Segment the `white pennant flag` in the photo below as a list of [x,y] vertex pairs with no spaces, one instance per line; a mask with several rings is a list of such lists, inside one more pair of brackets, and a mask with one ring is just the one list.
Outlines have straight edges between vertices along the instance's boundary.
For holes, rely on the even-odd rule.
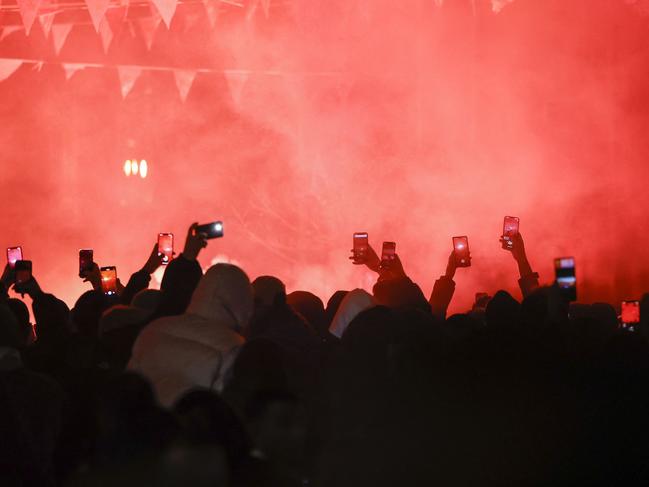
[[120,82],[121,92],[123,100],[131,91],[135,83],[140,76],[142,72],[142,68],[135,66],[119,66],[117,69]]
[[151,0],[154,5],[162,18],[167,28],[169,28],[172,19],[175,13],[177,5],[177,0]]
[[15,32],[20,31],[24,29],[24,27],[15,25],[8,25],[10,26],[6,26],[2,27],[2,31],[0,34],[0,41],[4,40],[6,37]]
[[90,16],[94,27],[95,27],[96,32],[99,32],[101,22],[104,18],[106,10],[107,10],[111,0],[85,0],[88,10]]
[[58,56],[74,24],[54,24],[51,29],[51,35],[53,42],[56,55]]
[[6,80],[10,76],[22,65],[23,61],[18,59],[0,59],[0,82]]
[[26,34],[29,35],[34,22],[37,16],[37,13],[40,6],[41,0],[17,0],[17,1],[22,18]]
[[247,72],[231,70],[226,70],[224,73],[230,92],[232,99],[237,107],[240,103],[243,90],[249,76]]
[[181,99],[184,103],[190,90],[196,75],[196,71],[186,70],[173,70],[174,77],[179,93]]
[[161,17],[157,13],[153,13],[152,17],[148,18],[143,18],[138,21],[141,33],[146,45],[148,50],[151,50],[157,29],[161,21]]
[[86,65],[77,63],[62,63],[61,65],[64,71],[66,80],[68,80],[78,71],[82,70],[86,68]]
[[212,29],[215,27],[219,13],[219,9],[220,1],[218,0],[205,0],[204,6],[205,6],[208,21]]
[[114,36],[112,30],[106,17],[104,17],[100,23],[99,28],[99,33],[102,44],[103,49],[105,53],[107,53]]
[[56,13],[52,11],[52,13],[43,14],[39,16],[39,21],[46,38],[49,38],[50,33],[54,20]]

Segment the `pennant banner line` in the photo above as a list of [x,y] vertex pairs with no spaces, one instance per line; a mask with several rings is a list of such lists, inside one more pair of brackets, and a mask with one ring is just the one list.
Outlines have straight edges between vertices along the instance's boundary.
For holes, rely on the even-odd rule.
[[[55,6],[56,10],[52,10],[52,6],[43,6],[39,11],[40,15],[55,12],[60,12],[65,10],[78,9],[88,10],[86,2],[80,1],[82,2],[58,3]],[[208,2],[220,3],[241,8],[246,6],[242,3],[231,0],[205,0]],[[20,11],[20,7],[16,4],[12,4],[10,5],[0,5],[0,11],[15,12]],[[150,5],[152,3],[147,0],[143,0],[139,1],[135,0],[129,2],[129,6],[133,6],[138,7]],[[204,0],[178,0],[177,4],[199,4],[206,3]],[[109,5],[108,9],[122,7],[123,5],[119,3]]]
[[148,71],[162,71],[169,72],[180,71],[200,73],[208,73],[241,76],[255,75],[276,76],[301,76],[305,77],[318,76],[325,76],[329,77],[340,76],[346,73],[335,71],[309,72],[288,72],[273,70],[220,69],[206,68],[192,68],[160,66],[122,64],[106,64],[87,62],[65,61],[58,61],[54,62],[36,59],[1,57],[0,61],[11,61],[19,63],[53,65],[69,65],[82,66],[85,68],[110,69],[136,69]]

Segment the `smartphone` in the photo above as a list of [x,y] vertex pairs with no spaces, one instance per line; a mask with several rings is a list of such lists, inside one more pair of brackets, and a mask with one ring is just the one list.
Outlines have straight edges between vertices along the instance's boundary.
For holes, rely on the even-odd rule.
[[223,231],[223,223],[220,221],[216,221],[208,224],[199,225],[196,229],[196,232],[199,233],[205,234],[207,239],[211,239],[223,237],[224,232]]
[[15,262],[14,270],[15,268],[15,284],[19,285],[27,282],[31,279],[32,275],[32,262],[27,260],[19,260]]
[[396,251],[396,242],[383,242],[381,260],[380,264],[381,268],[389,268],[391,262],[395,259]]
[[562,257],[560,258],[556,258],[554,262],[556,283],[562,295],[569,301],[576,301],[577,295],[575,265],[575,261],[574,257]]
[[173,233],[159,233],[158,238],[158,253],[163,256],[162,265],[166,265],[172,260],[173,256]]
[[117,283],[116,266],[108,266],[100,268],[101,280],[102,291],[107,295],[114,295],[117,290]]
[[364,263],[367,259],[368,252],[369,248],[368,233],[364,232],[358,232],[353,234],[353,258],[354,262],[360,263]]
[[79,276],[83,278],[83,273],[91,271],[94,263],[93,256],[93,249],[79,249]]
[[9,265],[12,270],[15,266],[15,263],[20,260],[23,260],[22,247],[17,246],[15,247],[11,247],[7,248],[7,260]]
[[640,321],[640,302],[636,300],[634,301],[622,301],[621,306],[621,317],[620,319],[622,328],[624,328],[630,331],[635,331],[635,328]]
[[502,248],[510,250],[513,248],[513,242],[512,238],[518,234],[519,230],[519,221],[520,223],[519,217],[505,216],[503,226],[503,241]]
[[452,237],[456,264],[459,267],[469,267],[471,264],[470,254],[467,236]]

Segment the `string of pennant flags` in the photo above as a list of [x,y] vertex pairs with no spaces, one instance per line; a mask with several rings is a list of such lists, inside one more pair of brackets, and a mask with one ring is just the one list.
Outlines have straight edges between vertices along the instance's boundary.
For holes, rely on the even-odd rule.
[[[117,7],[139,6],[151,4],[155,12],[168,29],[176,12],[178,4],[187,3],[197,3],[196,1],[186,0],[152,0],[148,1],[128,0],[82,0],[84,3],[51,3],[51,0],[16,0],[17,5],[0,5],[0,10],[4,11],[19,10],[26,35],[29,35],[37,18],[46,16],[46,22],[53,22],[55,15],[65,10],[81,8],[87,10],[92,24],[98,34],[108,11]],[[247,8],[253,13],[260,9],[267,18],[270,13],[271,0],[247,0]],[[241,7],[245,6],[242,0],[203,0],[209,15],[214,16],[214,11],[220,3]],[[41,19],[41,23],[45,22]]]
[[141,65],[121,65],[86,62],[54,62],[42,60],[21,58],[0,58],[0,82],[6,80],[24,64],[32,65],[34,70],[40,71],[44,65],[60,65],[64,72],[67,81],[77,72],[86,69],[115,69],[118,76],[122,98],[126,98],[143,72],[147,71],[160,72],[172,72],[180,98],[184,103],[198,73],[221,74],[226,80],[232,100],[238,105],[245,85],[251,75],[260,76],[323,77],[340,77],[342,73],[333,71],[309,72],[294,72],[288,73],[283,71],[267,70],[195,68],[191,69],[165,66]]

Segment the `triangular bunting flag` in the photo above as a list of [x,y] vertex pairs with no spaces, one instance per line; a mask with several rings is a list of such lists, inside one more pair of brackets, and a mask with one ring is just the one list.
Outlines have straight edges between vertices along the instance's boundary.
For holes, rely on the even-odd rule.
[[42,69],[44,65],[44,61],[38,61],[37,63],[36,61],[32,67],[33,70],[36,71],[40,72]]
[[161,21],[161,17],[157,13],[153,13],[152,17],[140,19],[138,22],[142,35],[148,50],[151,50],[157,29]]
[[20,31],[24,29],[24,27],[15,25],[10,25],[2,27],[2,31],[0,34],[0,41],[4,40],[6,37],[15,32]]
[[220,1],[218,0],[205,0],[205,3],[204,3],[208,20],[209,23],[212,29],[215,27],[219,13],[219,9]]
[[85,0],[91,19],[96,31],[99,32],[101,22],[110,3],[110,0]]
[[143,68],[134,66],[119,66],[117,69],[120,82],[122,98],[124,99],[131,91],[135,83],[141,74]]
[[58,56],[74,24],[54,24],[51,29],[51,34],[53,41],[55,52],[57,56]]
[[125,26],[126,22],[125,22],[128,9],[128,6],[117,6],[111,8],[107,10],[104,17],[107,21],[113,34],[113,37],[118,38]]
[[107,53],[114,36],[113,32],[106,17],[104,17],[100,23],[99,28],[99,33],[102,44],[103,49],[105,53]]
[[32,27],[37,15],[38,10],[40,6],[41,0],[17,0],[26,34],[29,35]]
[[24,61],[17,59],[0,59],[0,82],[5,80],[15,72],[21,65]]
[[224,73],[230,92],[232,99],[237,107],[240,103],[243,90],[248,78],[249,74],[246,72],[230,70],[226,70]]
[[39,16],[39,21],[46,38],[48,38],[55,18],[56,12],[50,12],[52,13],[43,14]]
[[65,77],[68,81],[77,71],[85,69],[86,65],[82,64],[74,63],[62,63],[61,65],[65,73]]
[[165,24],[168,29],[169,27],[177,6],[177,0],[151,0],[157,9]]
[[186,70],[173,70],[174,76],[181,100],[185,102],[186,98],[196,76],[196,71]]

